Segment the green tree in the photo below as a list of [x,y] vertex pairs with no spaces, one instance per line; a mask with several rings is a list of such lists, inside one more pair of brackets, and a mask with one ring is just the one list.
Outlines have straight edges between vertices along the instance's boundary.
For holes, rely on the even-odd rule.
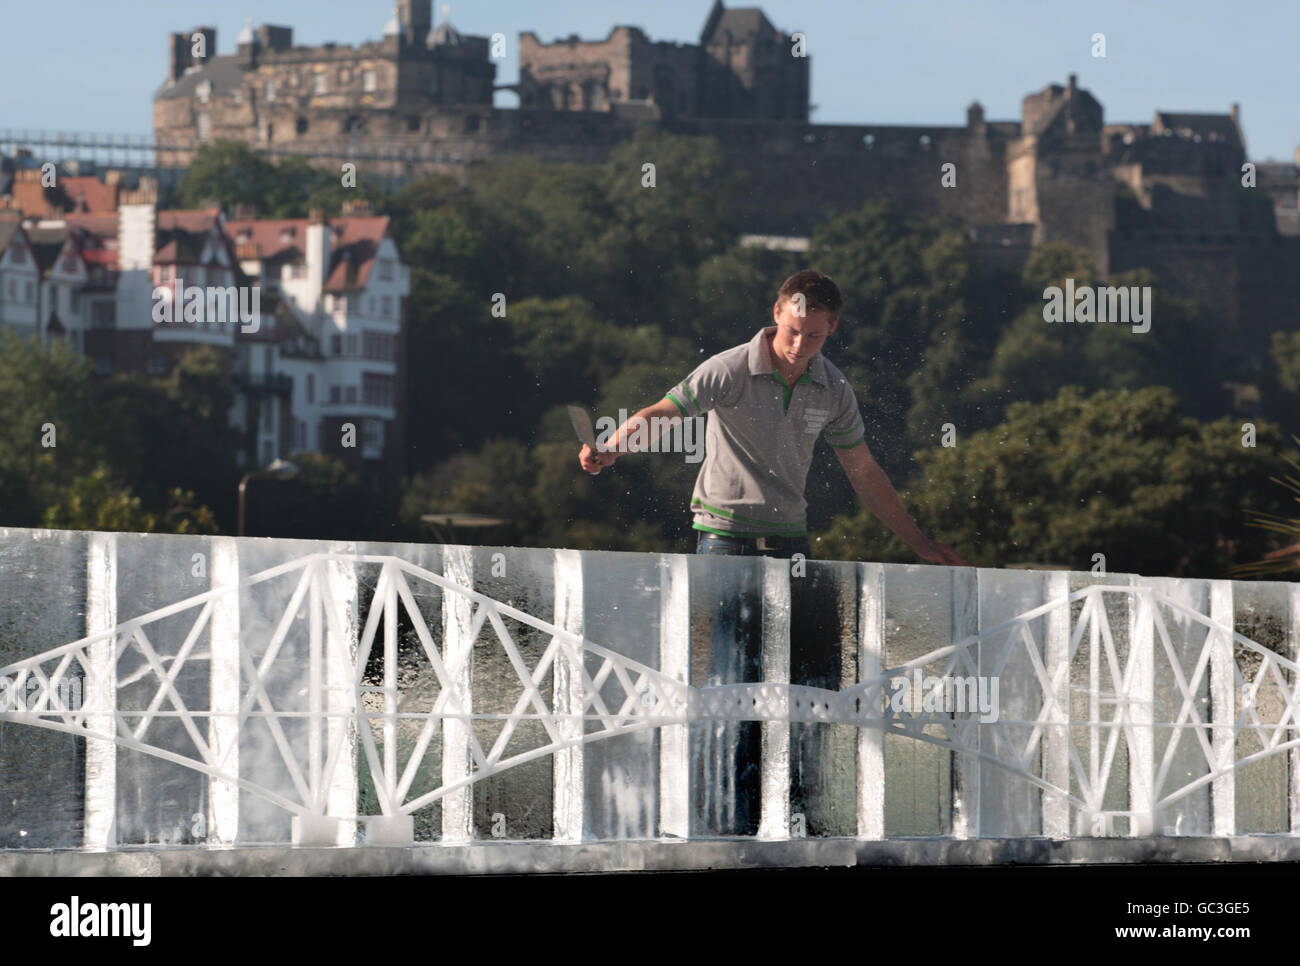
[[[1052,401],[1012,404],[1004,423],[961,439],[955,447],[919,451],[920,473],[903,498],[923,532],[949,544],[979,566],[999,567],[1018,562],[1061,563],[1080,570],[1090,569],[1093,553],[1105,553],[1108,571],[1203,577],[1225,576],[1234,558],[1256,556],[1265,545],[1264,537],[1245,526],[1248,510],[1275,510],[1279,500],[1266,483],[1278,467],[1275,426],[1260,424],[1257,448],[1244,447],[1238,422],[1227,418],[1204,424],[1181,414],[1178,398],[1166,387],[1102,391],[1086,397],[1077,387],[1066,387]],[[877,521],[863,513],[836,521],[826,538],[837,554],[856,559],[911,559]]]

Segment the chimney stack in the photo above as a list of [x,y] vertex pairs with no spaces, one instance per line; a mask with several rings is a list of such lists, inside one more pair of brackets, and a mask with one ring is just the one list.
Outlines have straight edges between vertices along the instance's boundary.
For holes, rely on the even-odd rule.
[[324,285],[328,277],[331,258],[331,232],[326,222],[323,209],[317,208],[311,210],[307,221],[304,256],[307,270],[306,282],[300,303],[305,311],[314,312],[318,307],[322,299]]
[[1073,98],[1077,91],[1077,75],[1073,73],[1068,75],[1067,97]]

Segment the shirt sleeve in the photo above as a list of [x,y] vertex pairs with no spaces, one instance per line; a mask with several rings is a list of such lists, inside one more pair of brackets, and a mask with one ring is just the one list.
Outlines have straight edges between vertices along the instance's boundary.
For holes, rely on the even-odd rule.
[[716,358],[711,358],[702,363],[685,379],[672,388],[664,397],[675,403],[683,418],[699,416],[715,408],[734,404],[742,387],[730,368]]
[[840,449],[847,449],[857,446],[865,440],[865,428],[854,391],[847,383],[843,383],[840,404],[835,412],[823,428],[823,435],[830,446]]

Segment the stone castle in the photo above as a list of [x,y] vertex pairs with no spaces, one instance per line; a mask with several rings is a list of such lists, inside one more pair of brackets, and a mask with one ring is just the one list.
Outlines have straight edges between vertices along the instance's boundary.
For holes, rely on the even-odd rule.
[[[669,132],[713,136],[746,185],[734,213],[745,231],[760,237],[806,237],[820,221],[874,199],[891,199],[915,217],[942,216],[970,232],[981,266],[1016,270],[1035,244],[1063,239],[1089,250],[1101,275],[1148,266],[1177,293],[1196,298],[1217,323],[1240,335],[1244,351],[1256,356],[1273,330],[1295,328],[1300,285],[1300,167],[1264,162],[1254,165],[1255,188],[1242,186],[1247,155],[1237,104],[1224,114],[1156,111],[1150,123],[1107,123],[1102,106],[1073,76],[1024,97],[1020,120],[987,120],[979,103],[968,105],[964,125],[822,125],[809,121],[809,58],[802,37],[775,28],[759,8],[727,8],[715,0],[696,44],[653,41],[635,26],[615,26],[604,40],[559,39],[545,44],[529,31],[519,35],[519,81],[508,85],[494,82],[503,38],[461,35],[446,17],[434,25],[430,0],[400,0],[379,42],[296,47],[289,26],[245,27],[234,54],[218,54],[216,31],[208,26],[169,36],[169,74],[153,99],[155,135],[182,162],[203,141],[234,138],[276,154],[301,153],[333,166],[353,157],[361,172],[390,178],[461,169],[477,161],[517,154],[588,163],[602,161],[613,146],[647,124]],[[493,107],[499,89],[516,93],[519,108]],[[941,168],[954,164],[956,186],[941,185]]]

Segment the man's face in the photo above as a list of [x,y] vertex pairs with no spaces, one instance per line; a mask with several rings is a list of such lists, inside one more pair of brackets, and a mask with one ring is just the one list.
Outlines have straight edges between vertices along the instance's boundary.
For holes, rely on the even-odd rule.
[[838,325],[838,315],[823,308],[807,306],[801,316],[796,312],[797,307],[792,299],[779,297],[773,308],[773,316],[777,329],[772,345],[773,351],[786,363],[796,366],[802,365],[818,353],[825,341]]

